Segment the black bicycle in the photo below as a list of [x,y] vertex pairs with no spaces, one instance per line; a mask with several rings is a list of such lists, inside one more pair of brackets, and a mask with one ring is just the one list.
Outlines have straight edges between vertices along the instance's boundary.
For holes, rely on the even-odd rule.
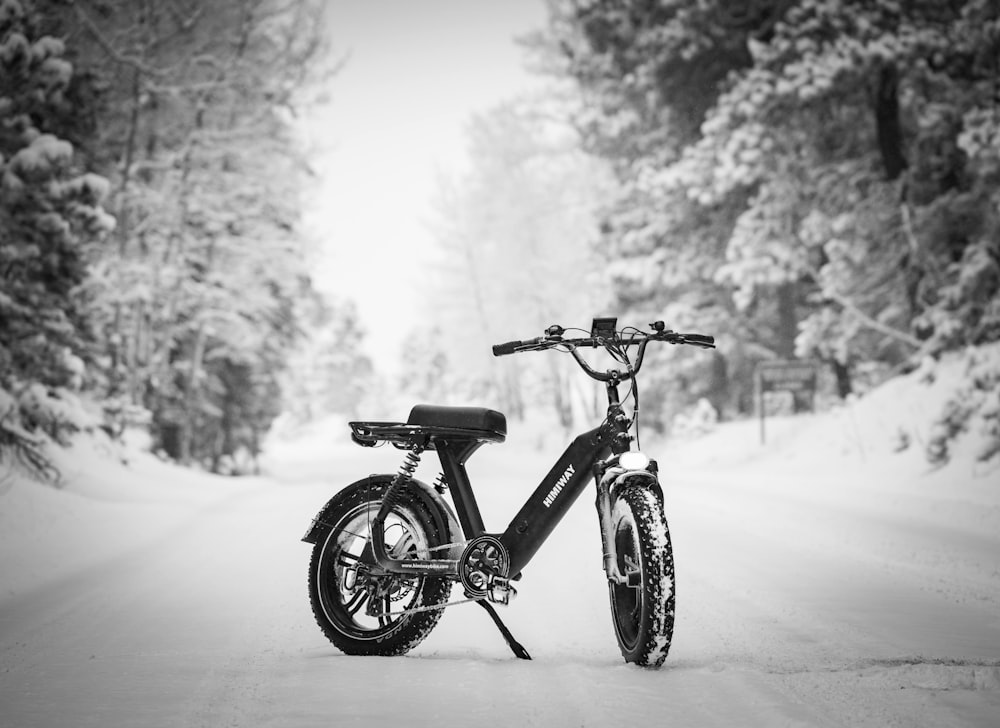
[[[368,476],[339,491],[319,512],[302,540],[313,545],[309,569],[309,595],[315,618],[327,638],[344,653],[355,655],[400,655],[419,644],[436,625],[445,607],[472,601],[485,607],[517,657],[531,659],[500,619],[492,604],[507,604],[515,593],[513,583],[593,477],[614,628],[625,661],[648,667],[659,667],[667,656],[673,632],[675,600],[674,564],[656,462],[632,447],[638,428],[639,399],[636,378],[649,342],[715,347],[711,336],[670,331],[658,320],[647,333],[631,327],[618,331],[616,318],[595,318],[589,336],[570,338],[561,326],[550,326],[543,337],[493,346],[494,356],[553,349],[570,353],[588,376],[605,384],[608,398],[607,416],[599,426],[575,438],[502,533],[487,532],[464,464],[483,443],[505,441],[506,416],[488,408],[416,405],[405,422],[350,422],[354,442],[365,447],[389,442],[407,453],[398,473]],[[423,452],[433,449],[440,459],[441,472],[433,486],[412,478]],[[584,359],[580,350],[604,348],[619,367],[599,372]],[[633,403],[631,414],[624,410],[618,388],[627,382]],[[461,583],[465,599],[449,602],[454,584]],[[453,508],[444,496],[450,491]]]

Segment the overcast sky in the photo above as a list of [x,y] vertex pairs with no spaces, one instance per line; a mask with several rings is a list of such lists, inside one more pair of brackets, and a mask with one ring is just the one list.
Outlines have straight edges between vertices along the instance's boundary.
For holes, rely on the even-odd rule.
[[314,163],[322,175],[318,212],[313,221],[328,244],[328,263],[314,273],[318,288],[356,299],[373,353],[381,357],[395,357],[393,342],[400,337],[400,330],[434,314],[419,307],[424,263],[433,252],[426,228],[436,170],[458,170],[465,162],[464,126],[472,113],[482,111],[542,83],[524,69],[524,57],[513,38],[545,25],[545,0],[332,0],[333,43],[337,52],[349,54],[348,62],[330,86],[330,103],[312,125],[325,150]]

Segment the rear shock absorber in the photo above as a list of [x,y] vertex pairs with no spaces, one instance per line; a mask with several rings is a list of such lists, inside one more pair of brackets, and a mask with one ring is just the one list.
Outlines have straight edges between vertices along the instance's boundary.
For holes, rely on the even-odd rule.
[[380,526],[392,509],[400,501],[403,490],[410,481],[420,462],[423,449],[420,445],[414,445],[407,453],[400,467],[383,499],[382,505],[375,519]]
[[383,499],[381,507],[371,524],[371,533],[372,545],[376,562],[384,568],[389,568],[394,558],[387,553],[385,542],[384,523],[394,506],[398,504],[402,497],[403,490],[410,481],[419,463],[423,447],[415,444],[407,454],[397,474],[394,478]]

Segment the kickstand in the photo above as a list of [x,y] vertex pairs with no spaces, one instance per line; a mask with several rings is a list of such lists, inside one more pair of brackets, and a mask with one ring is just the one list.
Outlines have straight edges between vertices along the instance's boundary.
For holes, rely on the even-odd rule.
[[531,660],[532,659],[524,647],[515,639],[510,631],[502,621],[494,607],[488,602],[484,600],[479,600],[476,602],[488,612],[514,654],[519,659]]

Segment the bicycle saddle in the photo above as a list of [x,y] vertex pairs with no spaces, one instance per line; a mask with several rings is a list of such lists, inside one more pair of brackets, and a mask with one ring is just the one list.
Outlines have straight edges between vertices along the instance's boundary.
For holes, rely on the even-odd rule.
[[442,406],[421,404],[413,407],[406,424],[433,427],[440,427],[487,432],[501,438],[505,438],[507,430],[505,415],[489,408],[470,407]]

